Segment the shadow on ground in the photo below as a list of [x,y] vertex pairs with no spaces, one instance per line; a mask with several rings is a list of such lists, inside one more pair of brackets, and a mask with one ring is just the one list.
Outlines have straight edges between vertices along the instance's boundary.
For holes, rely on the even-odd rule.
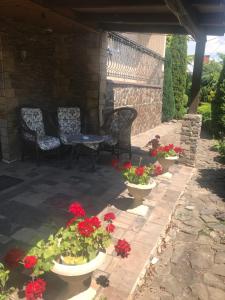
[[209,189],[211,192],[217,195],[223,199],[224,202],[225,200],[225,169],[221,169],[200,169],[199,171],[199,175],[197,179],[197,181],[203,189],[204,188]]

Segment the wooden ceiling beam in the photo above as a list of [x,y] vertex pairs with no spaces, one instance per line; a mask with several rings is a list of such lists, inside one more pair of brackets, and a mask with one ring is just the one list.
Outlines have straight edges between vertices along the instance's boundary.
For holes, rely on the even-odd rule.
[[59,6],[74,8],[92,9],[99,8],[105,8],[124,7],[133,7],[148,6],[150,7],[155,6],[159,7],[160,6],[165,6],[164,0],[115,0],[111,1],[107,0],[38,0],[44,3],[52,6],[56,6],[61,7]]
[[113,14],[93,13],[75,13],[76,18],[77,18],[82,21],[86,22],[109,23],[139,23],[158,24],[162,25],[167,24],[178,24],[178,21],[176,17],[172,14],[150,14],[130,13],[122,14],[124,13],[117,14]]
[[99,24],[99,29],[101,29],[107,31],[129,32],[153,33],[168,34],[187,34],[187,32],[182,26],[178,25],[162,25],[142,24],[124,24],[106,23],[102,23],[104,24]]
[[181,25],[184,26],[188,33],[192,35],[195,39],[196,40],[201,38],[204,34],[199,28],[200,25],[197,18],[196,13],[192,8],[187,0],[165,0],[165,2],[168,7],[172,12],[178,19]]

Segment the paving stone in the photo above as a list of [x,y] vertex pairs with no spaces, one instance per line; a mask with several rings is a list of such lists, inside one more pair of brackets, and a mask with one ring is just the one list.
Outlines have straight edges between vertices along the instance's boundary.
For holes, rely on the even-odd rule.
[[170,274],[170,275],[165,277],[162,281],[161,283],[161,287],[165,289],[168,292],[174,296],[177,296],[182,294],[183,287],[181,285],[178,280],[174,276]]
[[225,298],[225,291],[223,291],[217,288],[209,287],[208,286],[209,296],[209,300],[224,300]]
[[216,251],[215,259],[215,263],[220,264],[225,264],[225,252],[223,251],[218,251],[217,253]]
[[218,223],[218,220],[212,215],[201,214],[201,216],[200,216],[202,220],[206,223]]
[[14,233],[11,237],[16,240],[32,245],[34,245],[40,238],[37,234],[36,230],[34,230],[30,228],[23,228]]
[[203,247],[198,247],[190,252],[190,261],[192,268],[199,270],[204,269],[210,268],[212,265],[214,261],[214,252],[209,248],[205,246]]
[[220,279],[220,277],[213,274],[209,272],[207,272],[206,274],[205,272],[203,279],[205,284],[206,284],[212,287],[217,288],[224,290],[225,290],[225,281]]
[[212,268],[211,267],[211,272],[218,275],[223,276],[225,277],[225,269],[224,264],[214,264]]
[[[193,295],[198,297],[198,300],[209,300],[209,296],[207,286],[201,283],[194,283],[194,284],[190,286],[190,287],[192,291]],[[216,300],[216,298],[213,299]]]

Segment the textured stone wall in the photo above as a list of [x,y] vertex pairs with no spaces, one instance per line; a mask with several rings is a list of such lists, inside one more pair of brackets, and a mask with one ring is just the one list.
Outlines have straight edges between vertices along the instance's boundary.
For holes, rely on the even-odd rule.
[[191,166],[195,166],[197,148],[201,130],[202,121],[202,117],[201,115],[193,114],[188,114],[186,115],[185,115],[182,123],[181,134],[181,146],[184,150],[184,152],[181,156],[180,158],[180,162],[186,165]]
[[137,118],[134,123],[132,127],[132,136],[148,130],[160,124],[161,122],[162,96],[162,87],[152,87],[143,85],[133,84],[119,83],[112,81],[107,81],[106,97],[105,108],[106,112],[114,108],[122,106],[133,106],[137,110],[138,114]]
[[11,21],[6,23],[0,19],[1,32],[0,33],[0,55],[1,53],[0,64],[1,68],[0,73],[0,125],[2,150],[3,160],[10,161],[19,158],[20,149],[18,134],[17,107],[24,105],[32,105],[55,110],[57,106],[70,105],[78,105],[85,111],[88,122],[87,129],[90,132],[97,132],[99,124],[99,100],[100,96],[99,87],[104,78],[101,74],[106,68],[106,37],[101,33],[95,33],[84,31],[66,35],[42,31],[38,28],[26,26],[20,23],[15,23]]

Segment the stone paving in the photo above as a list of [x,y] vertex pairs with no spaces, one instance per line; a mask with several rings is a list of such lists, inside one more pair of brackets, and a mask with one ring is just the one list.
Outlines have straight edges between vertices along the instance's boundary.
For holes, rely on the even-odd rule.
[[[157,178],[157,186],[145,201],[145,205],[149,206],[149,214],[145,217],[137,216],[126,211],[132,203],[132,199],[127,192],[119,174],[111,166],[111,155],[105,155],[101,157],[96,173],[91,172],[89,159],[84,158],[70,170],[66,169],[66,161],[57,162],[54,158],[44,161],[40,167],[29,161],[18,162],[8,165],[0,164],[0,175],[14,176],[25,181],[13,187],[0,192],[0,253],[2,258],[7,250],[15,246],[27,249],[36,243],[39,239],[48,237],[50,233],[54,232],[68,220],[67,207],[72,200],[79,200],[90,215],[98,214],[102,215],[108,211],[114,211],[116,215],[116,230],[113,237],[115,241],[120,238],[125,238],[131,243],[132,251],[128,258],[122,261],[116,257],[113,245],[108,249],[106,262],[100,269],[96,271],[92,285],[97,291],[97,300],[107,296],[107,300],[126,299],[134,292],[141,275],[145,272],[146,268],[149,264],[149,260],[154,254],[156,248],[164,238],[166,230],[177,201],[181,196],[194,169],[180,165],[175,165],[172,169],[173,179],[169,180],[162,178]],[[150,158],[143,146],[156,134],[160,134],[164,143],[170,142],[179,143],[180,123],[171,123],[170,125],[164,124],[149,132],[133,138],[134,151],[133,160],[137,162],[141,154],[144,158],[144,162],[149,162]]]
[[178,203],[171,221],[169,229],[163,244],[159,248],[155,259],[149,268],[145,277],[142,282],[144,284],[137,289],[134,299],[141,300],[225,300],[225,193],[225,166],[219,163],[216,152],[212,152],[213,141],[204,136],[200,141],[197,160],[197,168],[193,177],[188,185],[184,194],[180,199]]

